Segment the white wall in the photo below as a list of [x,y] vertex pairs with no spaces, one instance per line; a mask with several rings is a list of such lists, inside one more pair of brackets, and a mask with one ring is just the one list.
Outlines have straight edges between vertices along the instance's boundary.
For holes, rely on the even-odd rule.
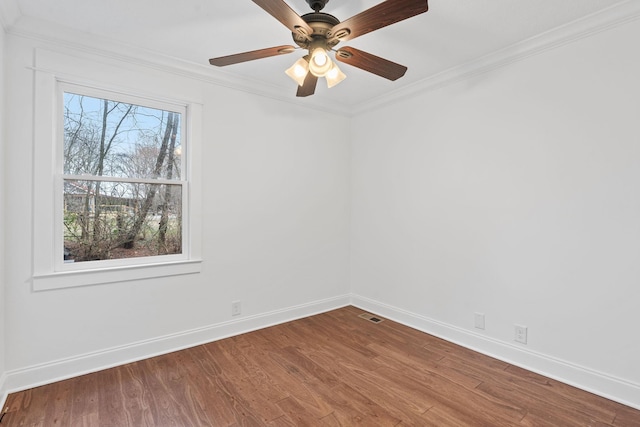
[[[351,120],[214,85],[209,81],[81,52],[66,53],[107,66],[103,72],[79,77],[192,99],[204,104],[203,267],[201,274],[32,293],[32,247],[33,123],[33,59],[36,46],[65,53],[66,48],[11,35],[1,56],[6,69],[4,125],[1,144],[6,155],[3,171],[9,179],[0,183],[7,209],[4,218],[0,208],[0,232],[6,245],[0,297],[7,328],[4,336],[0,327],[0,373],[8,371],[7,388],[14,390],[323,310],[346,303],[350,279],[354,302],[452,340],[629,403],[638,405],[640,344],[632,333],[639,291],[639,149],[637,128],[640,63],[634,42],[640,34],[639,23],[631,23],[463,82],[423,94]],[[529,344],[524,346],[512,344],[513,322],[529,326]],[[326,123],[332,137],[327,140],[308,131],[318,121]],[[473,312],[486,313],[486,331],[473,330]],[[230,302],[242,300],[243,317],[231,318]]]
[[[8,153],[6,173],[12,178],[6,186],[7,224],[6,237],[10,247],[6,255],[7,354],[6,365],[14,389],[164,351],[209,340],[346,304],[348,300],[348,119],[213,85],[204,78],[194,78],[77,51],[68,52],[63,48],[9,34],[7,41],[7,105],[8,140],[14,141]],[[204,118],[202,157],[203,166],[202,195],[203,242],[201,274],[38,292],[31,292],[32,257],[33,109],[34,83],[32,65],[36,46],[60,53],[60,65],[79,59],[101,65],[95,70],[77,77],[171,97],[185,98],[203,104]],[[312,123],[327,123],[333,138],[309,132]],[[242,316],[231,318],[231,301],[242,300]]]
[[[639,21],[635,21],[447,87],[421,94],[356,118],[353,123],[352,174],[352,289],[359,303],[443,336],[640,407],[640,341],[635,333],[640,297],[640,82]],[[530,341],[524,346],[513,342],[513,324],[527,325]],[[486,331],[474,330],[474,311],[486,314]]]
[[4,199],[5,177],[5,158],[4,154],[6,149],[5,134],[4,109],[5,91],[4,68],[5,64],[4,55],[4,43],[5,35],[4,28],[0,23],[0,408],[4,401],[5,389],[5,272],[5,234],[4,236],[5,220],[4,212],[5,206]]

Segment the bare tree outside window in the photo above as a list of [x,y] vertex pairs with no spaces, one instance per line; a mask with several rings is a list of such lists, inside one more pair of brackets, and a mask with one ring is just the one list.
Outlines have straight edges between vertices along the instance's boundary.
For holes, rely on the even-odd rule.
[[64,106],[63,189],[64,197],[64,262],[76,262],[117,259],[182,253],[182,202],[183,194],[182,175],[181,118],[180,113],[71,93],[64,93]]

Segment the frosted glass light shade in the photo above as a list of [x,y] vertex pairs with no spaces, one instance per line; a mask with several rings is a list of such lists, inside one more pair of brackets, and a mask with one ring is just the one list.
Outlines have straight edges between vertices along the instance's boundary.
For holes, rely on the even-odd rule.
[[303,86],[305,78],[309,70],[309,64],[304,58],[300,58],[289,68],[285,72],[288,76],[294,80],[299,86]]
[[331,68],[325,77],[327,83],[327,87],[330,88],[338,84],[346,78],[346,76],[338,67],[334,62]]

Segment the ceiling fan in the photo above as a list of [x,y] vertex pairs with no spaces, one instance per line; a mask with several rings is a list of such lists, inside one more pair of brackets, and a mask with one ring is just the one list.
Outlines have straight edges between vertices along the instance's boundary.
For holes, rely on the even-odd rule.
[[[407,67],[363,51],[350,47],[343,47],[336,50],[332,49],[341,41],[346,41],[425,12],[429,9],[427,0],[387,0],[356,15],[342,22],[335,17],[321,11],[330,0],[305,0],[314,11],[300,16],[282,0],[251,0],[291,30],[293,39],[299,48],[307,50],[308,54],[298,60],[285,73],[298,83],[297,97],[305,97],[314,94],[318,78],[325,77],[328,87],[332,87],[347,77],[328,56],[328,51],[333,51],[336,60],[372,73],[390,80],[396,80],[405,74]],[[209,59],[210,64],[216,66],[225,66],[294,52],[297,48],[291,44],[273,47]]]

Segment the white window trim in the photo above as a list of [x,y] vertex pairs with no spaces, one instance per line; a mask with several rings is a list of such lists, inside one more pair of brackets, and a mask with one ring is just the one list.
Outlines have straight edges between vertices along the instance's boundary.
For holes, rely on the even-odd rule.
[[[32,287],[33,291],[40,291],[198,273],[201,269],[201,189],[199,184],[201,175],[202,105],[194,102],[163,98],[116,87],[102,88],[93,83],[87,84],[80,79],[58,76],[52,70],[56,59],[49,66],[36,67],[34,71],[34,135],[33,266]],[[183,233],[186,238],[181,257],[167,256],[147,257],[127,260],[123,263],[112,263],[100,261],[83,263],[89,267],[76,271],[72,268],[61,268],[62,263],[55,257],[62,252],[57,245],[61,244],[61,214],[57,211],[62,209],[62,175],[59,161],[61,154],[59,148],[62,122],[59,118],[60,114],[62,89],[70,86],[95,88],[100,97],[107,93],[123,94],[118,99],[135,99],[147,101],[143,105],[182,105],[186,113],[184,121],[184,135],[188,145],[185,168],[186,189],[183,199],[186,215]],[[49,55],[44,55],[44,62],[49,59]],[[90,94],[90,90],[82,93]]]

